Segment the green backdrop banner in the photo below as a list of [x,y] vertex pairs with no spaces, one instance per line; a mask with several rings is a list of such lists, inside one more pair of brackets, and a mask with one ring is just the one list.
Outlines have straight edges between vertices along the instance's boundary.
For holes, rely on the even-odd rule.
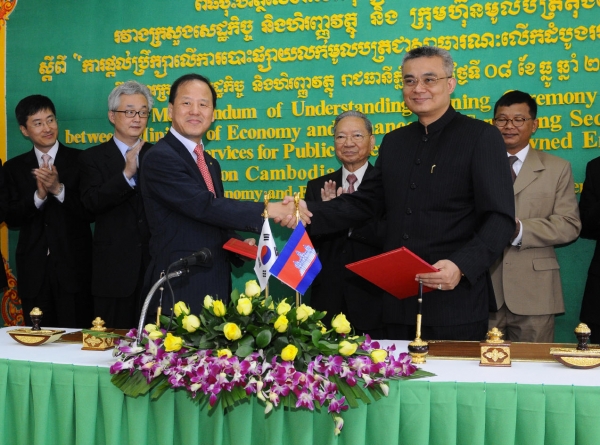
[[[20,99],[35,92],[50,96],[56,104],[62,143],[83,149],[109,139],[112,129],[107,117],[107,95],[116,84],[132,79],[148,84],[156,100],[145,138],[154,143],[168,130],[167,102],[170,83],[182,74],[194,71],[210,77],[218,93],[217,119],[207,134],[207,148],[221,163],[227,197],[258,201],[266,190],[276,199],[296,191],[302,194],[308,180],[339,168],[333,149],[331,124],[337,113],[353,108],[364,112],[374,121],[377,145],[386,132],[416,120],[403,102],[400,63],[405,52],[418,45],[436,45],[449,49],[455,59],[458,84],[451,103],[459,112],[490,121],[494,102],[507,90],[520,89],[534,95],[539,106],[540,128],[533,137],[532,146],[568,159],[573,165],[576,192],[580,192],[586,163],[598,155],[600,114],[598,88],[600,21],[600,0],[528,0],[477,2],[462,0],[426,0],[419,2],[372,0],[194,0],[136,2],[116,0],[110,2],[67,0],[56,2],[20,0],[6,23],[6,70],[7,142],[9,158],[30,149],[30,144],[21,136],[12,111]],[[566,300],[566,314],[557,319],[557,340],[571,342],[593,244],[585,239],[558,249]],[[251,264],[235,273],[235,285],[251,277]],[[289,232],[277,229],[279,247]],[[10,246],[14,256],[15,234],[11,232]]]

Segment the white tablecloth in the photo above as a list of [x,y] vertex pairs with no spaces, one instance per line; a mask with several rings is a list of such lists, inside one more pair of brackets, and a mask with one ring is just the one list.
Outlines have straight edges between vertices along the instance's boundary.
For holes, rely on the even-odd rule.
[[[511,367],[481,367],[477,360],[438,360],[429,358],[422,368],[437,375],[428,379],[434,382],[475,382],[562,385],[593,386],[600,386],[600,367],[586,370],[568,368],[558,363],[513,362]],[[16,328],[1,328],[0,333],[0,359],[31,361],[86,366],[111,367],[115,360],[112,355],[112,350],[104,351],[83,351],[80,344],[58,342],[39,346],[25,346],[16,342],[7,334],[8,330]],[[397,353],[407,351],[407,341],[380,341],[383,348],[395,342]],[[75,329],[64,329],[69,333]]]

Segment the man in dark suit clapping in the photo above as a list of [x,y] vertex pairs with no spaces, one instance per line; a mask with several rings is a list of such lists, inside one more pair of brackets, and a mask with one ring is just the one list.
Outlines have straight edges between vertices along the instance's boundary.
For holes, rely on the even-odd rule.
[[[313,237],[314,245],[319,253],[322,269],[315,279],[311,287],[311,306],[320,311],[326,311],[327,315],[322,321],[328,326],[335,315],[343,312],[359,334],[367,333],[373,338],[385,338],[382,319],[382,290],[347,269],[345,265],[382,253],[384,224],[379,215],[368,223],[331,234]],[[308,182],[306,192],[306,201],[328,201],[343,193],[352,193],[358,189],[365,175],[374,168],[368,160],[375,143],[371,122],[363,113],[351,109],[337,116],[334,123],[334,139],[336,155],[343,166],[338,170]]]
[[8,209],[6,221],[9,226],[20,230],[16,253],[16,266],[18,282],[18,292],[21,299],[26,322],[31,323],[29,313],[33,307],[39,307],[44,313],[43,326],[90,328],[93,319],[90,292],[92,235],[90,227],[91,217],[85,210],[80,199],[80,175],[78,160],[81,151],[62,145],[58,140],[58,126],[54,104],[49,98],[41,95],[34,95],[21,99],[16,108],[16,117],[23,135],[33,142],[32,149],[7,161],[4,168],[8,199]]
[[113,328],[131,328],[137,325],[144,276],[150,260],[148,248],[149,232],[139,185],[139,166],[145,154],[152,145],[141,139],[153,104],[153,97],[146,86],[134,81],[128,81],[114,88],[108,98],[108,119],[114,126],[114,136],[107,142],[87,149],[79,158],[82,171],[81,198],[87,209],[95,215],[96,223],[94,233],[92,285],[92,294],[94,298],[94,314],[105,320],[107,326]]

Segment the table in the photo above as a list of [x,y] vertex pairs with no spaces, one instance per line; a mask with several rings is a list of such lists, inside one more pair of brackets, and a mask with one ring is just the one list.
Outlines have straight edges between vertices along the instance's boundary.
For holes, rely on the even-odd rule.
[[[600,444],[600,368],[589,370],[574,370],[555,363],[513,363],[512,368],[482,368],[474,361],[429,360],[423,367],[438,376],[420,380],[391,382],[389,398],[344,412],[345,425],[340,437],[333,436],[333,423],[329,414],[294,410],[276,409],[265,417],[264,408],[255,398],[226,413],[192,401],[184,391],[167,391],[158,401],[150,401],[148,396],[135,398],[125,397],[110,381],[109,367],[113,361],[111,352],[81,351],[78,344],[57,343],[35,347],[22,346],[10,339],[6,329],[0,329],[0,442],[7,445],[172,444],[298,445],[302,444],[333,445],[386,444],[501,445],[507,444],[594,445]],[[406,342],[396,342],[399,351],[406,350]]]

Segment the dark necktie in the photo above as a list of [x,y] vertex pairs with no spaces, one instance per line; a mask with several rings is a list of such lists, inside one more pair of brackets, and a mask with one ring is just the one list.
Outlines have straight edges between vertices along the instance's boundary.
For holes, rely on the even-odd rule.
[[351,172],[346,178],[349,184],[349,186],[347,190],[347,193],[351,193],[350,194],[355,192],[355,188],[354,185],[357,180],[357,176],[352,173]]
[[205,160],[203,154],[203,148],[199,145],[197,145],[194,150],[197,157],[197,165],[205,182],[208,189],[215,195],[215,191],[212,179]]
[[[138,175],[137,170],[132,177],[131,179],[133,180],[135,185],[139,184],[138,183]],[[126,151],[126,153],[130,152],[132,149],[132,147],[128,147]]]
[[516,156],[509,156],[508,159],[510,164],[512,180],[513,180],[513,184],[515,182],[517,175],[514,169],[514,164],[518,159],[518,157]]

